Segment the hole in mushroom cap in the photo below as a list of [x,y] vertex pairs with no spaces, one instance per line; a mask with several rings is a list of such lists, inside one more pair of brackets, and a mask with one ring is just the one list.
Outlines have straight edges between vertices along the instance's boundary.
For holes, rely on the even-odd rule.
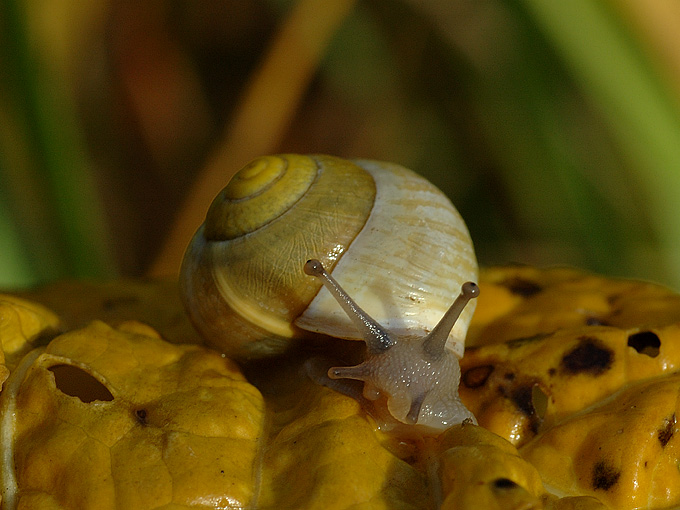
[[518,484],[512,480],[511,480],[507,478],[498,478],[492,482],[495,489],[512,489],[518,486]]
[[650,331],[644,331],[629,335],[627,345],[634,348],[638,353],[647,355],[653,358],[658,356],[660,351],[660,345],[661,343],[659,337],[654,333]]
[[549,397],[537,383],[532,388],[532,400],[535,411],[539,419],[543,420],[547,412]]
[[[527,418],[526,425],[528,429],[533,435],[537,434],[547,412],[549,396],[544,391],[536,381],[525,381],[512,386],[510,390],[506,395],[523,415]],[[505,393],[508,390],[500,390]]]
[[49,370],[53,373],[57,389],[69,396],[76,397],[85,403],[90,403],[94,401],[112,401],[114,398],[108,388],[94,377],[83,369],[76,366],[65,364],[50,366]]
[[147,423],[147,414],[148,414],[146,409],[137,409],[134,414],[137,420],[140,425],[146,425]]
[[464,372],[462,379],[464,385],[469,388],[477,388],[483,386],[487,381],[489,377],[494,370],[494,365],[484,365],[471,368]]

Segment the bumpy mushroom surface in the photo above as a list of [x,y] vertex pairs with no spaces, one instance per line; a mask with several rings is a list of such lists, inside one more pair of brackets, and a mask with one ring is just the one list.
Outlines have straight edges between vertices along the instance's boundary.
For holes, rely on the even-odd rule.
[[[577,271],[510,267],[482,271],[478,312],[471,324],[469,341],[473,345],[462,360],[461,400],[477,411],[481,423],[500,425],[497,431],[509,439],[514,430],[516,446],[483,428],[468,424],[453,427],[437,437],[406,438],[383,433],[355,399],[310,382],[303,370],[303,353],[250,365],[244,378],[239,369],[215,352],[191,346],[168,347],[146,326],[86,329],[87,334],[69,333],[52,341],[44,357],[39,349],[21,368],[12,361],[6,366],[13,372],[0,394],[4,434],[2,442],[2,477],[20,465],[16,481],[26,497],[38,497],[29,488],[43,482],[51,487],[43,506],[69,508],[62,498],[80,498],[78,508],[115,508],[117,492],[132,483],[135,494],[152,494],[166,478],[154,478],[156,460],[168,468],[169,445],[178,445],[189,414],[200,421],[205,449],[188,448],[178,451],[177,474],[168,485],[179,498],[187,496],[182,484],[207,487],[213,481],[218,490],[205,492],[182,507],[219,508],[222,503],[249,508],[299,508],[381,506],[386,508],[479,510],[481,501],[489,507],[558,510],[668,508],[680,504],[676,467],[680,381],[676,375],[680,348],[680,295],[655,284],[605,278]],[[117,431],[122,423],[137,437],[130,465],[102,454],[102,441],[82,440],[84,430],[100,438]],[[123,401],[149,403],[146,390],[170,384],[182,406],[158,405],[163,421],[148,407],[133,407],[114,415],[114,427],[103,418]],[[92,401],[67,387],[63,377],[84,368],[95,388],[101,383],[108,390]],[[113,489],[91,491],[81,478],[104,469],[126,470],[136,465],[142,476],[103,478]],[[29,347],[52,337],[36,339],[7,313],[12,329],[4,329],[3,343]],[[224,425],[239,436],[228,443],[228,465],[218,460],[213,433]],[[247,395],[251,406],[258,403],[261,413],[229,412],[240,396]],[[215,407],[219,415],[213,418],[211,393],[226,388]],[[84,410],[92,416],[71,422],[73,409]],[[135,508],[178,508],[155,501]],[[150,308],[140,305],[136,317],[145,320]],[[248,436],[256,423],[266,423],[259,433]],[[3,478],[3,504],[8,506],[7,483]],[[549,488],[571,496],[558,498],[545,490]],[[12,431],[14,416],[25,434]],[[223,483],[235,479],[248,472],[244,483]],[[17,403],[16,412],[7,412],[7,401]],[[143,352],[151,365],[136,362]],[[194,469],[199,464],[207,469],[205,477]],[[224,378],[222,371],[231,366],[235,372]],[[154,440],[166,434],[172,442]],[[174,367],[168,372],[156,370],[161,366]],[[105,330],[108,341],[97,338]],[[51,455],[50,469],[43,468]]]
[[58,336],[44,348],[31,351],[12,373],[0,397],[2,424],[0,451],[0,483],[3,508],[151,509],[174,505],[181,508],[200,506],[201,501],[223,509],[229,501],[250,502],[255,490],[253,471],[264,422],[264,403],[258,390],[247,382],[234,363],[203,347],[165,343],[154,330],[140,323],[126,323],[115,329],[97,321],[84,328]]

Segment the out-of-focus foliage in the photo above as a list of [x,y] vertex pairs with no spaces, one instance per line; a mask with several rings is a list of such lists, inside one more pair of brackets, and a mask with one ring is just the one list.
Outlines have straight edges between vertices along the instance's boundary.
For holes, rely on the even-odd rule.
[[[115,0],[42,2],[5,0],[0,11],[0,286],[26,286],[67,276],[90,277],[144,274],[159,256],[168,260],[160,272],[173,273],[181,254],[181,242],[167,254],[160,250],[201,170],[228,153],[221,184],[258,152],[318,152],[395,161],[424,174],[450,195],[468,223],[481,263],[572,264],[612,274],[650,278],[680,288],[680,222],[674,208],[680,193],[680,15],[674,1],[651,2],[579,0],[559,3],[530,0],[435,1],[385,0],[334,1],[336,21],[323,22],[332,12],[301,0],[198,2],[156,0],[139,4]],[[270,52],[272,41],[286,40],[296,51]],[[320,59],[304,51],[313,40]]]

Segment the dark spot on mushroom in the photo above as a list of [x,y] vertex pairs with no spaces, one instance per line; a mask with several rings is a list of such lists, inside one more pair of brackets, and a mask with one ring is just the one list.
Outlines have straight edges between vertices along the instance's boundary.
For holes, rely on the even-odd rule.
[[533,434],[537,434],[546,412],[548,403],[548,397],[535,382],[531,381],[516,387],[508,396],[518,409],[528,420],[526,423],[527,430]]
[[529,297],[534,295],[541,291],[542,287],[538,284],[529,280],[524,279],[520,278],[514,278],[503,283],[509,289],[511,293],[524,297]]
[[506,372],[504,375],[504,379],[508,381],[513,381],[515,378],[515,373],[511,372]]
[[484,365],[471,368],[466,371],[465,372],[462,377],[462,381],[465,386],[469,388],[477,388],[483,386],[494,369],[494,365]]
[[598,317],[592,316],[590,316],[585,319],[585,324],[588,326],[609,326],[608,322]]
[[415,455],[411,455],[401,458],[401,460],[410,465],[414,465],[419,461],[419,457]]
[[649,356],[653,358],[659,356],[661,342],[658,335],[650,331],[644,331],[629,335],[627,345],[634,348],[639,353]]
[[60,328],[53,328],[49,327],[44,330],[31,340],[31,345],[34,347],[45,346],[50,343],[53,339],[61,334],[67,331]]
[[519,485],[515,482],[507,478],[498,478],[492,482],[495,489],[512,489],[518,486]]
[[102,309],[105,311],[110,311],[127,306],[133,305],[139,301],[138,297],[131,295],[125,295],[121,296],[116,296],[104,299],[102,302]]
[[618,481],[620,477],[620,471],[603,461],[599,461],[593,466],[592,485],[595,490],[602,490],[606,491],[613,487]]
[[551,333],[540,333],[532,336],[517,338],[506,342],[506,345],[511,348],[515,348],[531,343],[539,341],[551,335]]
[[601,343],[597,338],[584,336],[579,338],[579,344],[562,358],[561,365],[564,371],[570,374],[588,373],[594,376],[602,374],[610,368],[613,362],[614,356],[614,352]]
[[611,306],[615,305],[617,301],[619,301],[621,297],[621,294],[619,293],[614,293],[616,294],[609,295],[607,298],[607,303]]
[[76,397],[84,403],[90,403],[96,401],[111,401],[115,398],[106,386],[92,375],[82,368],[76,366],[65,364],[60,364],[49,367],[49,371],[53,373],[56,388],[65,394],[72,397]]
[[146,409],[137,409],[139,410],[135,411],[135,416],[139,424],[143,425],[147,425],[147,413]]
[[657,432],[657,436],[662,448],[664,449],[673,436],[676,422],[676,417],[674,413],[670,418],[664,418],[664,425]]
[[557,369],[553,367],[551,367],[548,371],[549,376],[553,376],[557,373]]

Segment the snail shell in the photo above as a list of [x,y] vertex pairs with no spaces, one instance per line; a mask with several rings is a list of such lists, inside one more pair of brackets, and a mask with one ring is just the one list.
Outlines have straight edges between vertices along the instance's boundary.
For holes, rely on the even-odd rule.
[[[209,342],[232,357],[243,360],[276,355],[308,331],[349,339],[363,339],[353,324],[321,283],[302,272],[304,261],[317,258],[363,309],[387,330],[401,336],[425,336],[443,316],[464,282],[477,279],[477,266],[471,239],[463,220],[446,196],[428,181],[400,165],[366,160],[351,161],[329,156],[282,155],[259,158],[244,167],[216,197],[185,254],[180,277],[183,299],[195,326]],[[466,331],[474,309],[474,302],[467,306],[447,339],[447,348],[462,356]]]

